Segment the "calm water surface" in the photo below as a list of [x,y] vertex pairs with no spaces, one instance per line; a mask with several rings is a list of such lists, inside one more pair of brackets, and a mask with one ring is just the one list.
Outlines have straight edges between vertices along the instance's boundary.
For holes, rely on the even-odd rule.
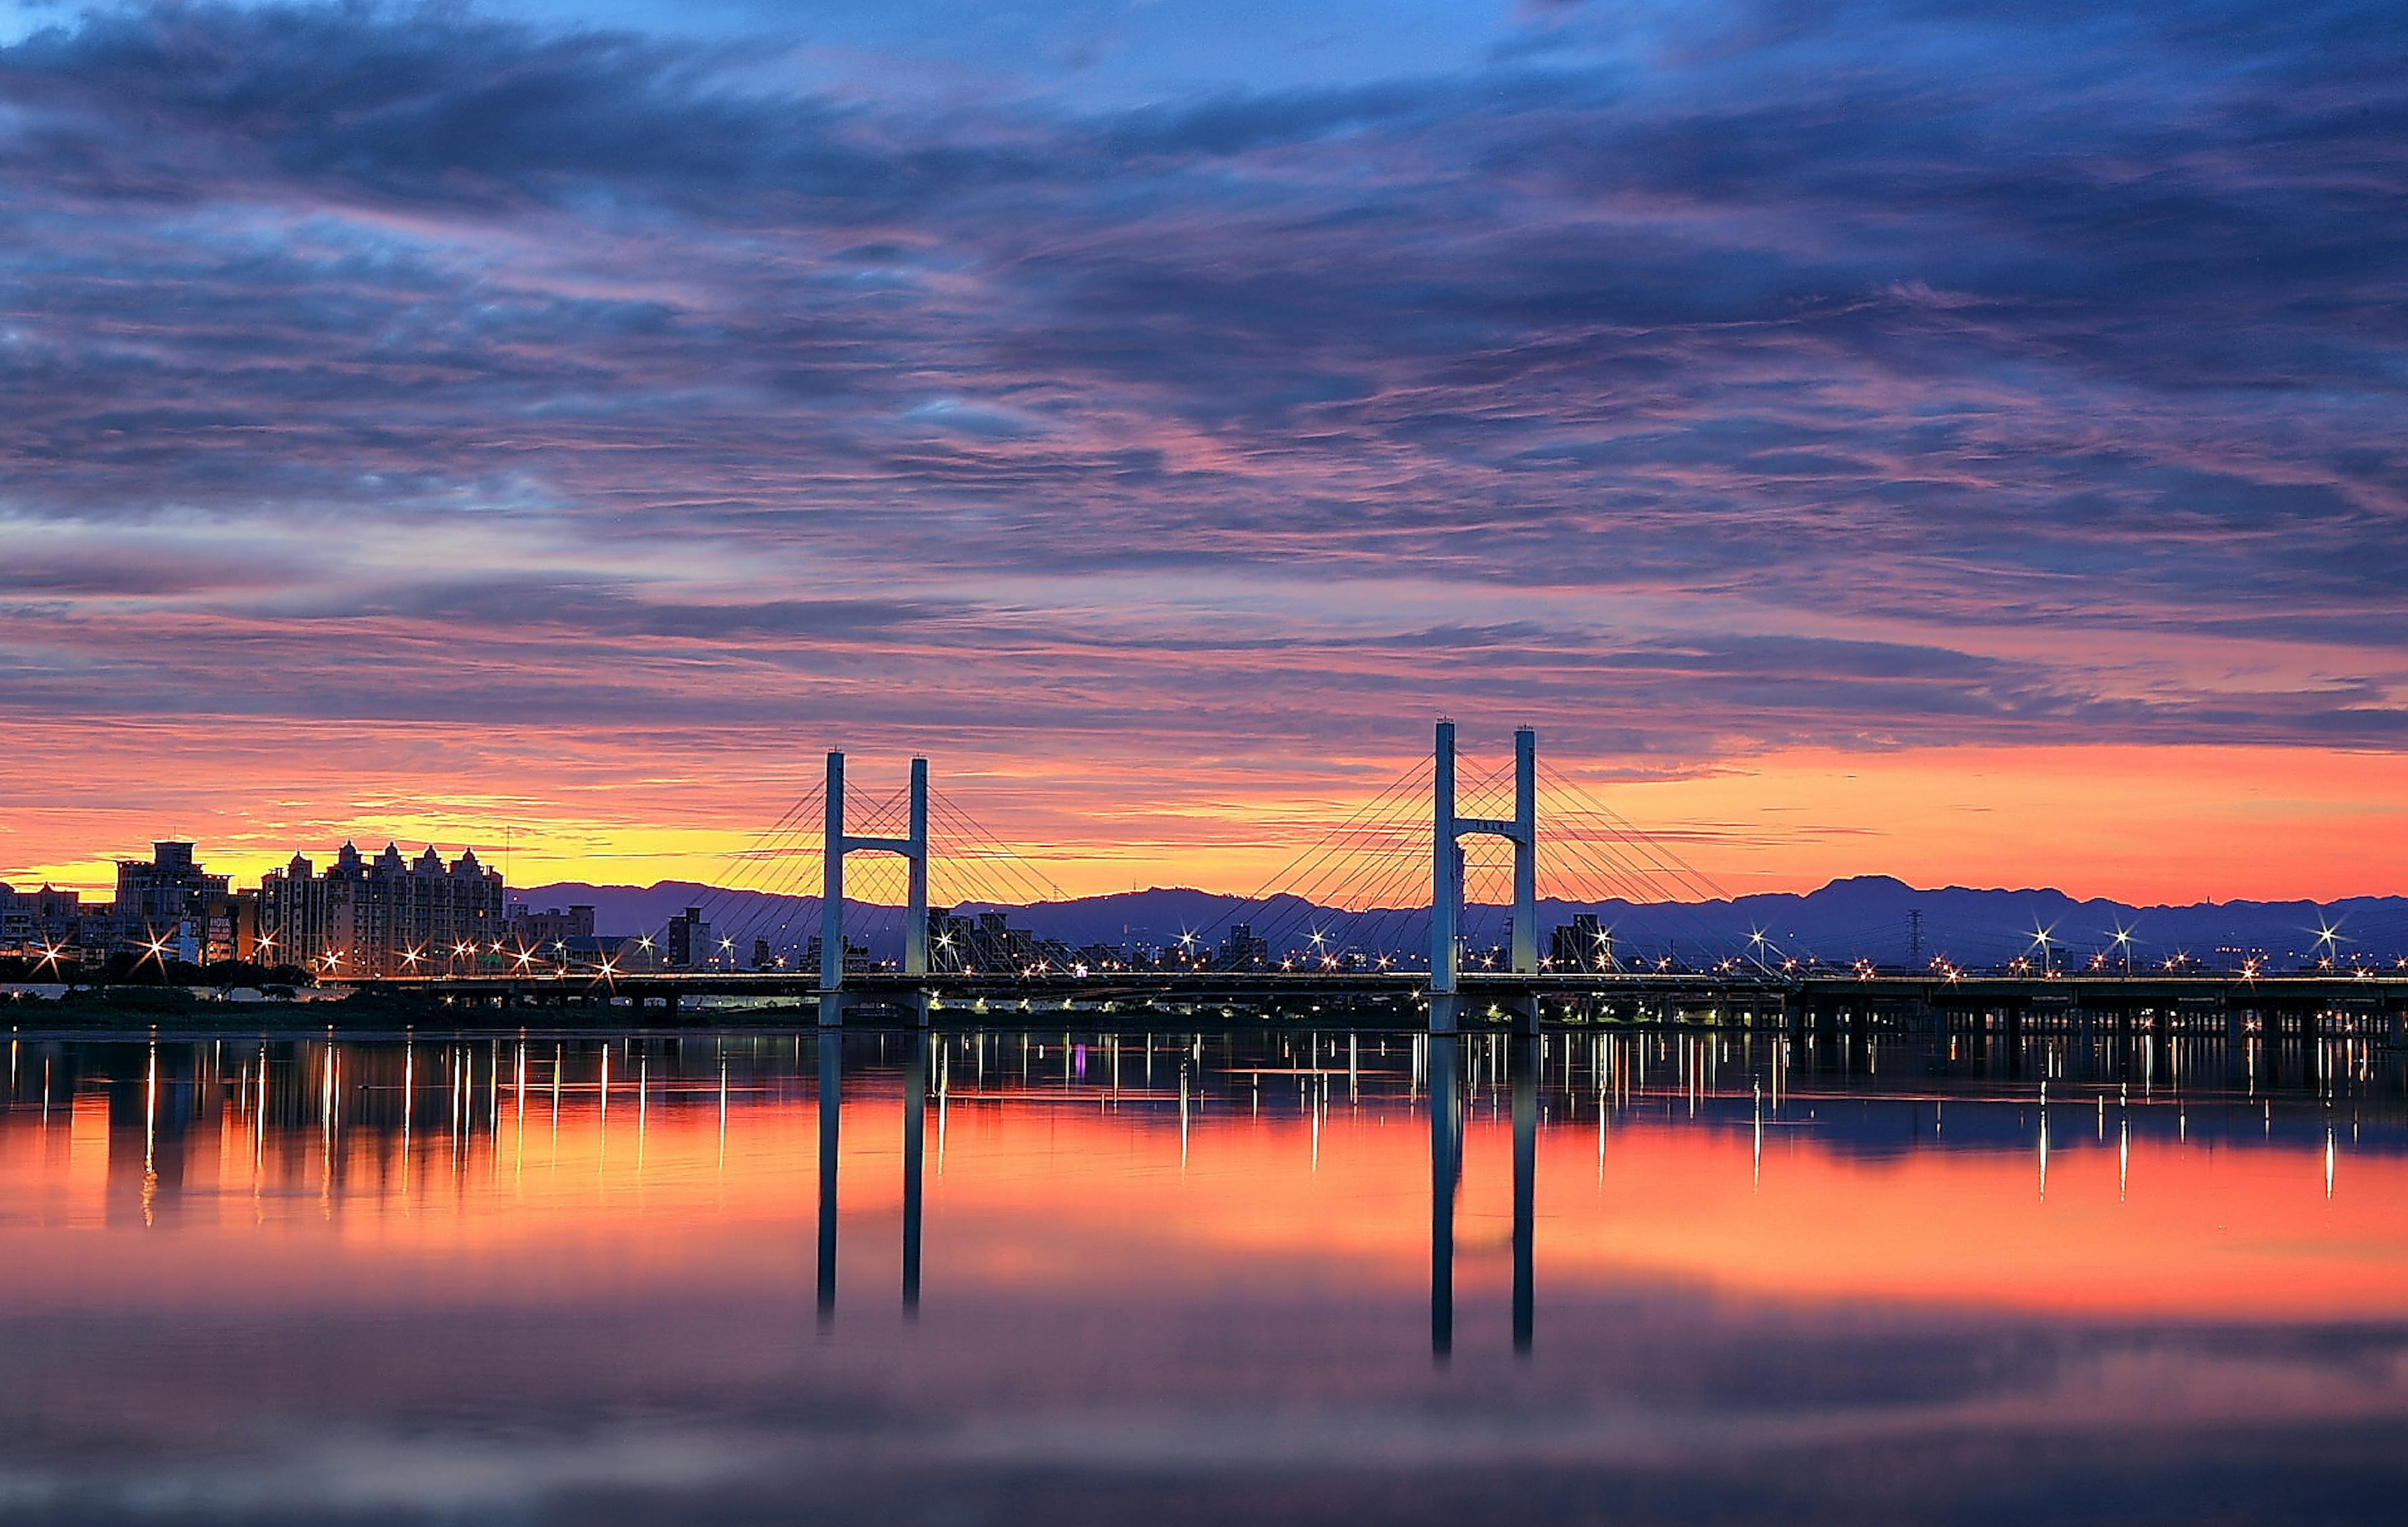
[[2408,1119],[2398,1063],[2358,1049],[2036,1041],[1937,1060],[1919,1044],[1840,1048],[1696,1033],[1553,1034],[1541,1041],[1267,1034],[804,1034],[612,1038],[506,1035],[331,1043],[313,1037],[12,1043],[0,1135],[0,1516],[27,1520],[1051,1521],[2401,1520],[2408,1496]]

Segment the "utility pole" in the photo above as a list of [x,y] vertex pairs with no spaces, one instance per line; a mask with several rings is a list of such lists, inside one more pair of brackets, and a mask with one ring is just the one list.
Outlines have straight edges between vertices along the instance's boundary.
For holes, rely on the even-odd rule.
[[1923,968],[1924,930],[1923,910],[1918,906],[1911,906],[1907,913],[1908,926],[1909,963],[1911,970]]

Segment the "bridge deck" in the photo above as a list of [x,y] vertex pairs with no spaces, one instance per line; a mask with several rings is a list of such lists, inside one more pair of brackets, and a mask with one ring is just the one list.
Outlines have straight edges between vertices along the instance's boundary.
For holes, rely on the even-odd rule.
[[[1529,1000],[1677,1002],[1748,1009],[1867,1010],[1905,1006],[1924,1010],[2288,1010],[2305,1007],[2408,1011],[2408,976],[2293,975],[2252,978],[2226,974],[1954,978],[1760,973],[1594,973],[1523,976],[1485,972],[1463,977],[1459,994],[1468,1001]],[[1032,977],[937,973],[921,978],[882,972],[847,976],[844,995],[864,1004],[912,1001],[924,993],[939,1003],[1164,1001],[1177,1003],[1417,1002],[1428,996],[1426,978],[1412,973],[1124,972]],[[622,997],[637,1002],[716,998],[817,999],[817,978],[803,973],[705,972],[632,972],[603,978],[591,973],[360,978],[342,982],[354,991],[475,999]]]

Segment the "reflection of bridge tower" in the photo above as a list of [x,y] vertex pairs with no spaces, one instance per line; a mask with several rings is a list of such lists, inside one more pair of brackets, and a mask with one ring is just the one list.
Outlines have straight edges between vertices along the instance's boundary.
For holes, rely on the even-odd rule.
[[1461,1042],[1452,1036],[1433,1036],[1426,1042],[1426,1096],[1430,1124],[1432,1251],[1430,1308],[1432,1353],[1441,1363],[1451,1355],[1455,1315],[1454,1285],[1455,1202],[1460,1184],[1464,1114],[1456,1081]]
[[[842,991],[844,943],[842,933],[845,856],[857,850],[898,853],[909,861],[909,885],[903,934],[903,971],[909,977],[927,974],[927,762],[918,757],[910,761],[907,835],[900,837],[848,835],[845,830],[844,753],[830,750],[826,759],[820,991],[824,1000]],[[823,1000],[823,1022],[841,1017],[838,1004]]]
[[[1458,1081],[1464,1041],[1453,1035],[1434,1035],[1424,1041],[1431,1160],[1431,1342],[1433,1356],[1442,1363],[1451,1356],[1455,1320],[1455,1218],[1463,1174],[1465,1106]],[[1533,1349],[1534,1305],[1535,1179],[1540,1050],[1538,1038],[1526,1034],[1515,1041],[1510,1061],[1512,1109],[1512,1348],[1517,1357],[1528,1358]]]
[[1454,722],[1440,721],[1436,728],[1433,793],[1434,831],[1430,993],[1432,1031],[1443,1033],[1455,1025],[1452,1000],[1457,989],[1460,919],[1464,893],[1461,835],[1485,834],[1506,837],[1514,844],[1512,969],[1515,974],[1533,975],[1537,973],[1536,882],[1535,733],[1527,726],[1515,731],[1515,813],[1511,820],[1459,817],[1456,813],[1456,752]]

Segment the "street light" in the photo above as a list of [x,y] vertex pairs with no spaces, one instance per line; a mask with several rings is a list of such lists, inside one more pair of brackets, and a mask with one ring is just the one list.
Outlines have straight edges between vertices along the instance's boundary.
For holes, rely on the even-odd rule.
[[2036,925],[2032,939],[2041,951],[2042,963],[2043,976],[2054,974],[2051,953],[2052,941],[2050,929],[2042,928]]

